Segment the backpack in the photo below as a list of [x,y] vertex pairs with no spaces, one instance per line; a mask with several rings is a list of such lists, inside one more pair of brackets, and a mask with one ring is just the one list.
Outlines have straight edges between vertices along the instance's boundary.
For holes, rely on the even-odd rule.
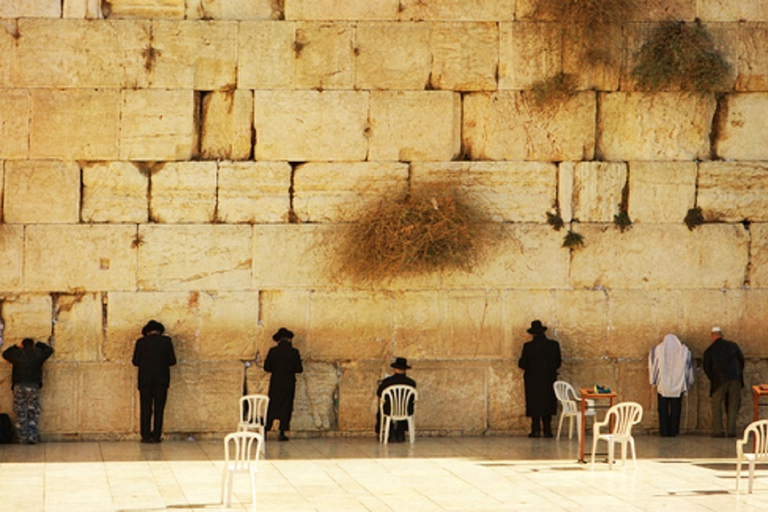
[[8,414],[4,413],[0,413],[0,444],[8,444],[12,442],[13,438],[13,432],[12,423],[10,418]]

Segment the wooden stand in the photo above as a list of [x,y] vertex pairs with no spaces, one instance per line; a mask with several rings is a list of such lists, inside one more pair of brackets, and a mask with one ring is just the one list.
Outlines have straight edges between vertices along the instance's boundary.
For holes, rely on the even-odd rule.
[[[614,401],[617,396],[615,392],[605,393],[596,393],[591,389],[585,388],[579,390],[581,396],[580,409],[581,418],[580,425],[580,429],[579,458],[579,462],[585,463],[584,453],[584,449],[586,429],[586,403],[587,399],[595,400],[595,408],[603,408],[608,409],[614,405]],[[598,405],[598,400],[609,400],[609,405]]]

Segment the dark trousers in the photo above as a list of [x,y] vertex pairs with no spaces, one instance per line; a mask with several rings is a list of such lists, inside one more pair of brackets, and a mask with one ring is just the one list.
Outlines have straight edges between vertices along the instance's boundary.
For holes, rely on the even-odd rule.
[[682,405],[682,396],[676,397],[664,397],[658,393],[659,434],[664,437],[671,437],[679,434],[679,430]]
[[167,398],[167,387],[163,386],[140,388],[140,431],[142,440],[146,441],[150,440],[159,441],[162,435],[164,411]]
[[543,428],[543,434],[548,437],[552,437],[551,419],[551,415],[546,416],[531,416],[531,434],[536,435],[536,436],[540,435]]
[[724,383],[714,391],[711,398],[713,430],[713,434],[719,435],[724,433],[723,426],[723,408],[726,407],[727,419],[727,436],[736,437],[736,427],[737,417],[741,402],[741,381],[729,381]]

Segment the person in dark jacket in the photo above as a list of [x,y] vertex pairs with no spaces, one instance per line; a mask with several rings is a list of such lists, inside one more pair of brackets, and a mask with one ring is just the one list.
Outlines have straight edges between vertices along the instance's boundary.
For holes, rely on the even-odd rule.
[[279,420],[279,441],[289,441],[286,433],[290,428],[295,392],[296,374],[304,372],[299,350],[292,346],[294,332],[282,327],[272,336],[278,345],[270,349],[266,357],[263,368],[267,372],[271,373],[268,394],[270,400],[267,412],[267,418],[266,431],[270,431],[275,420]]
[[12,375],[13,407],[16,418],[15,425],[19,434],[19,443],[24,444],[35,444],[39,441],[40,391],[43,385],[42,378],[42,369],[44,362],[53,354],[53,348],[45,343],[39,342],[35,343],[32,338],[25,338],[22,342],[10,347],[3,352],[3,357],[12,364]]
[[[408,364],[407,359],[402,357],[396,357],[394,362],[389,366],[394,369],[394,374],[383,379],[380,383],[377,389],[377,396],[381,397],[385,389],[391,386],[401,384],[410,386],[416,389],[416,382],[406,375],[407,370],[412,368]],[[395,421],[391,426],[389,434],[389,442],[404,442],[408,426],[408,421]],[[380,410],[377,410],[375,433],[379,433],[381,426]],[[408,414],[414,414],[414,401],[412,397],[408,405]],[[390,413],[390,404],[386,402],[383,404],[384,414]]]
[[154,320],[150,320],[142,330],[142,337],[136,341],[132,361],[133,365],[138,367],[138,387],[140,398],[140,425],[141,443],[158,443],[162,441],[162,433],[165,408],[170,380],[170,367],[177,363],[171,338],[164,335],[164,325]]
[[551,417],[557,412],[557,400],[552,386],[557,379],[557,371],[561,364],[561,355],[559,342],[546,338],[544,333],[548,329],[538,320],[534,320],[527,332],[533,335],[533,339],[524,344],[522,354],[518,364],[520,368],[524,370],[524,385],[526,404],[526,415],[531,417],[531,431],[528,437],[540,437],[543,429],[544,437],[552,438]]
[[723,407],[726,406],[727,418],[727,437],[736,437],[736,424],[738,412],[741,404],[741,390],[744,385],[743,377],[744,359],[743,353],[735,342],[724,340],[720,327],[713,327],[711,333],[712,344],[705,351],[703,355],[703,362],[704,370],[710,381],[710,391],[712,414],[712,437],[726,437],[726,433],[723,428]]

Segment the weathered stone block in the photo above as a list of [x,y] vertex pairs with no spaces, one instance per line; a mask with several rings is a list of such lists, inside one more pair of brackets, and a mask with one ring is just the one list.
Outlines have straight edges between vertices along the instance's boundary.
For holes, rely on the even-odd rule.
[[[657,410],[657,396],[655,387],[650,386],[648,367],[646,359],[634,360],[619,359],[616,363],[617,384],[616,389],[620,402],[629,401],[639,403],[647,413]],[[650,428],[654,430],[658,429],[658,421],[650,414],[644,414],[641,422],[637,429]],[[681,431],[687,428],[685,421],[681,421]],[[690,409],[688,418],[693,416]]]
[[20,225],[11,225],[3,222],[0,226],[0,266],[3,270],[0,274],[0,289],[6,291],[18,291],[22,284],[22,278],[24,243],[24,227]]
[[122,106],[120,119],[119,160],[188,160],[195,156],[197,149],[197,135],[195,114],[196,110],[196,99],[192,90],[139,89],[122,91]]
[[39,291],[62,291],[134,290],[136,286],[136,254],[133,245],[136,238],[136,226],[78,225],[31,225],[26,228],[24,283],[25,289]]
[[185,19],[248,20],[278,19],[282,14],[279,9],[281,2],[274,0],[186,0]]
[[623,198],[623,191],[627,184],[627,164],[618,162],[580,162],[575,164],[566,163],[562,164],[561,168],[567,165],[573,165],[572,212],[573,218],[585,222],[612,222],[615,215],[619,213]]
[[432,69],[430,79],[431,88],[457,91],[495,90],[497,86],[496,79],[499,63],[499,31],[497,22],[485,23],[436,23],[431,26]]
[[[618,25],[602,26],[597,30],[593,32],[590,27],[577,24],[568,24],[563,28],[562,37],[562,72],[575,78],[577,90],[583,90],[614,91],[619,89],[622,66],[622,53],[624,41],[624,26]],[[556,66],[547,66],[553,71],[541,78],[549,78],[559,71]]]
[[[43,385],[40,396],[41,405],[40,428],[44,438],[50,434],[77,433],[78,395],[79,365],[72,363],[61,363],[49,360],[43,366]],[[127,403],[119,405],[126,407]]]
[[744,226],[719,224],[701,226],[693,232],[688,230],[686,226],[639,224],[622,233],[614,226],[580,225],[577,231],[584,236],[585,246],[575,251],[572,258],[570,279],[573,288],[646,288],[650,289],[733,288],[742,286],[748,258],[748,239]]
[[50,343],[52,332],[52,300],[50,295],[39,295],[23,294],[6,298],[2,301],[2,314],[4,326],[3,338],[8,345],[20,342],[25,338],[32,338],[36,341]]
[[294,413],[291,424],[291,431],[322,431],[335,430],[337,423],[336,414],[334,410],[334,397],[338,384],[338,373],[335,364],[312,361],[305,361],[303,374],[297,375],[296,392],[296,398],[294,404]]
[[364,92],[342,91],[255,91],[255,112],[256,142],[254,158],[258,160],[286,160],[290,161],[325,160],[365,160],[368,148],[366,129],[368,125],[369,94]]
[[294,49],[295,55],[294,86],[299,89],[317,89],[321,90],[336,89],[349,89],[353,87],[355,70],[354,65],[355,56],[354,51],[354,42],[355,30],[353,24],[341,23],[306,23],[298,22],[296,26]]
[[711,124],[716,105],[715,97],[677,93],[607,93],[600,95],[599,135],[597,152],[606,160],[686,160],[705,159],[709,157]]
[[76,163],[51,160],[13,160],[5,162],[5,191],[3,209],[5,222],[23,224],[52,223],[77,223],[79,219],[80,189],[80,169]]
[[[629,162],[629,185],[628,214],[633,222],[664,223],[678,223],[684,219],[688,210],[693,207],[696,197],[697,167],[694,162],[641,162]],[[698,200],[701,205],[701,185],[699,181]]]
[[214,92],[204,95],[202,103],[201,142],[200,154],[203,159],[218,160],[248,160],[252,150],[253,107],[253,96],[251,91],[241,90],[222,92]]
[[216,207],[217,168],[216,162],[170,162],[153,170],[151,177],[151,183],[152,191],[150,203],[150,217],[154,222],[167,223],[194,223],[203,224],[213,221]]
[[763,122],[768,111],[768,93],[745,93],[726,96],[718,128],[718,135],[714,142],[715,153],[719,158],[738,160],[768,160],[768,133]]
[[607,356],[608,342],[607,338],[608,328],[608,298],[604,290],[591,290],[575,289],[573,290],[557,290],[555,298],[555,306],[557,314],[557,323],[551,326],[547,335],[559,341],[561,346],[561,353],[564,358],[591,359],[598,359]]
[[449,291],[442,295],[440,320],[441,326],[441,336],[432,342],[431,353],[432,359],[456,359],[464,357],[468,359],[485,358],[498,358],[508,355],[510,351],[505,334],[505,323],[502,291],[495,290],[482,291],[467,290],[465,291]]
[[754,223],[750,225],[750,234],[751,238],[750,249],[750,266],[748,275],[750,286],[757,288],[768,288],[768,224],[762,223]]
[[768,290],[764,289],[746,289],[728,290],[726,297],[726,308],[717,321],[711,324],[721,326],[725,338],[737,342],[740,346],[746,359],[757,358],[767,359],[768,353],[764,341],[768,333],[768,327],[761,317],[768,304]]
[[594,153],[596,104],[594,93],[578,93],[566,102],[550,109],[539,109],[531,103],[530,97],[521,92],[501,91],[495,93],[473,93],[464,97],[463,114],[463,142],[472,160],[535,160],[554,161],[592,159]]
[[217,219],[229,223],[274,223],[286,221],[290,207],[291,166],[285,162],[219,162]]
[[419,395],[415,411],[417,430],[453,430],[468,434],[481,432],[487,428],[487,406],[488,368],[490,363],[483,361],[444,362],[440,361],[418,361],[408,375],[416,381]]
[[[635,21],[663,21],[671,19],[676,20],[686,20],[691,21],[696,15],[696,0],[639,0],[634,3],[634,8],[630,20]],[[516,13],[517,19],[526,19],[530,18],[545,19],[550,22],[554,20],[536,12],[537,0],[517,0],[516,4]]]
[[[738,23],[738,76],[735,87],[736,91],[768,91],[768,25],[764,23]],[[768,20],[768,6],[764,17]]]
[[357,24],[355,44],[355,84],[358,89],[374,89],[423,90],[429,81],[432,57],[430,45],[430,27],[423,23],[411,23],[407,22],[397,23],[365,22]]
[[527,89],[536,83],[555,75],[562,70],[562,27],[552,23],[516,22],[514,23],[499,23],[499,56],[498,85],[500,90],[515,89]]
[[199,358],[208,361],[222,359],[229,360],[252,359],[256,352],[260,304],[258,291],[247,291],[245,292],[201,292],[198,296],[198,306],[200,313],[199,346]]
[[31,100],[29,91],[18,89],[0,89],[0,158],[25,158],[29,156],[29,141],[31,110]]
[[346,0],[328,0],[321,2],[313,0],[286,0],[285,5],[285,20],[292,20],[396,20],[398,13],[398,0],[370,0],[363,2],[350,2]]
[[268,350],[274,346],[273,335],[281,327],[286,326],[295,333],[293,345],[305,354],[311,325],[310,321],[311,317],[310,304],[311,290],[260,290],[259,295],[259,329],[257,335],[256,347],[262,358],[266,357]]
[[61,0],[8,0],[0,3],[0,18],[21,18],[44,17],[59,18],[61,15]]
[[715,161],[699,163],[698,190],[697,204],[701,207],[706,219],[712,221],[739,222],[744,220],[761,221],[768,220],[768,163],[764,162],[744,163]]
[[379,361],[366,361],[356,360],[341,364],[338,387],[339,391],[338,412],[338,428],[342,431],[351,431],[374,432],[375,420],[377,409],[377,401],[376,392],[380,380],[386,376],[388,368]]
[[134,223],[146,223],[148,219],[149,205],[149,183],[148,172],[134,163],[113,161],[84,164],[82,171],[82,205],[81,214],[83,222]]
[[490,363],[488,374],[488,427],[495,431],[509,431],[524,432],[530,427],[530,420],[524,416],[525,412],[525,402],[523,374],[516,362],[500,361]]
[[[126,433],[132,430],[132,418],[138,414],[138,393],[136,389],[136,370],[127,364],[81,364],[76,367],[75,385],[77,429],[77,434],[106,433]],[[135,397],[136,401],[131,400]]]
[[30,93],[31,97],[31,109],[29,131],[29,147],[30,157],[43,158],[107,160],[116,159],[118,154],[118,125],[120,117],[119,91],[104,89],[32,89]]
[[515,17],[515,7],[514,2],[502,0],[487,1],[445,0],[439,0],[428,2],[421,0],[401,0],[399,4],[400,19],[413,20],[465,21],[512,21]]
[[141,290],[241,290],[250,289],[251,277],[251,226],[217,225],[183,225],[175,226],[147,225],[139,227],[139,259],[142,263],[138,270],[138,285]]
[[89,362],[103,361],[104,335],[102,300],[101,294],[95,293],[67,295],[56,295],[54,304],[55,320],[53,331],[55,340],[56,360],[62,361]]
[[91,19],[98,19],[102,18],[101,7],[101,0],[63,0],[62,5],[62,18],[68,18]]
[[732,2],[728,0],[698,0],[697,5],[697,15],[704,20],[711,21],[741,21],[745,20],[756,21],[768,21],[768,6],[762,0],[741,0],[738,2]]
[[[405,357],[411,360],[420,359],[441,358],[446,355],[442,352],[443,325],[445,317],[445,303],[444,296],[437,290],[402,290],[395,293],[393,307],[394,343],[392,347],[392,355]],[[449,332],[445,337],[451,337]]]
[[300,220],[306,222],[349,222],[357,219],[367,203],[376,203],[379,198],[393,190],[404,189],[407,183],[409,172],[407,164],[394,162],[340,162],[338,163],[309,163],[298,166],[295,170],[293,184],[294,193],[293,202],[294,211]]
[[245,89],[272,89],[289,88],[293,83],[293,72],[295,64],[294,44],[295,40],[295,24],[287,22],[241,22],[238,34],[238,87]]
[[185,0],[109,0],[109,2],[102,2],[102,10],[105,18],[161,18],[182,19],[184,16]]
[[370,108],[370,142],[368,160],[394,160],[401,161],[424,160],[451,160],[460,153],[461,98],[459,94],[447,91],[428,91],[424,92],[406,91],[375,91],[371,93]]
[[547,333],[557,337],[558,325],[556,311],[556,302],[557,292],[553,290],[542,289],[531,290],[511,289],[505,291],[505,320],[508,331],[506,335],[510,340],[508,344],[511,351],[505,355],[517,361],[522,352],[523,344],[531,339],[531,335],[527,331],[533,320],[538,319],[551,330]]

